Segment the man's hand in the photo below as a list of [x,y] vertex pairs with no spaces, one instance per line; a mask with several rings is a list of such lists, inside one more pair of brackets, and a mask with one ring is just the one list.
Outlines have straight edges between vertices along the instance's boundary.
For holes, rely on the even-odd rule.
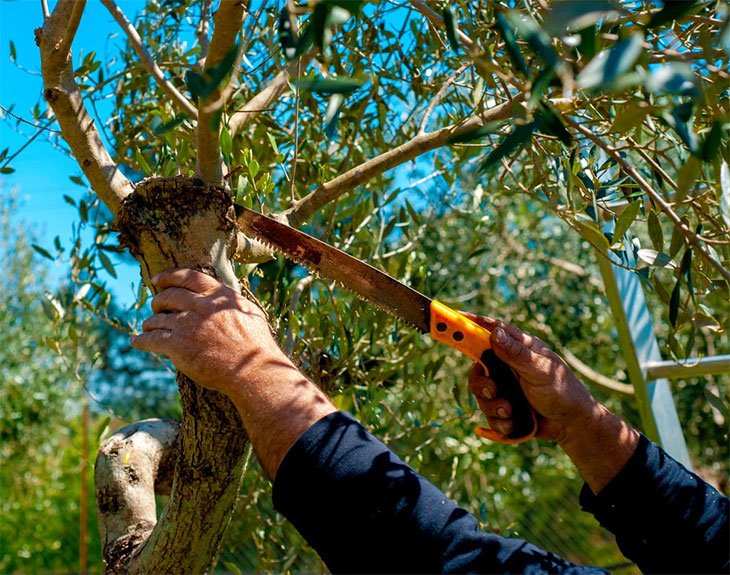
[[[500,320],[465,314],[470,319],[492,332],[490,341],[495,354],[508,364],[516,375],[528,401],[538,415],[538,437],[557,441],[576,466],[594,492],[598,493],[623,467],[635,450],[639,437],[638,433],[596,401],[561,358],[539,339],[524,333],[517,328]],[[473,366],[469,378],[469,386],[491,427],[507,435],[512,429],[511,406],[505,399],[496,398],[497,386],[485,373],[479,363]]]
[[322,391],[312,382],[302,375],[273,339],[267,322],[261,310],[248,300],[209,276],[189,269],[172,269],[153,277],[153,284],[160,292],[152,301],[153,315],[142,324],[144,332],[131,340],[134,348],[167,355],[179,370],[201,385],[228,395],[236,407],[262,465],[270,477],[274,478],[283,457],[300,436],[317,421],[336,410]]
[[162,272],[153,278],[153,284],[159,291],[152,301],[153,316],[144,321],[142,334],[131,338],[132,346],[138,349],[163,354],[169,357],[178,369],[203,386],[231,395],[237,382],[247,379],[247,373],[269,362],[289,362],[274,340],[262,311],[250,301],[206,274],[188,269],[173,269]]
[[[492,332],[491,345],[496,354],[511,367],[520,382],[528,401],[538,414],[538,437],[561,442],[574,426],[580,426],[582,421],[598,404],[560,357],[538,338],[524,333],[517,328],[500,320],[465,314],[474,321]],[[511,405],[506,400],[497,398],[497,385],[484,371],[480,364],[475,363],[469,377],[469,390],[474,394],[481,409],[487,417],[491,427],[507,435],[512,430]]]

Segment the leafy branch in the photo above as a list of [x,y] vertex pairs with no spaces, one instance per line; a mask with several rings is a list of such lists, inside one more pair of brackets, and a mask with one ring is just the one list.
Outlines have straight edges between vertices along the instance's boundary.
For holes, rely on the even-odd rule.
[[101,0],[127,36],[129,42],[146,70],[155,80],[162,89],[170,98],[173,104],[184,114],[191,118],[197,118],[198,114],[197,110],[193,104],[165,77],[164,73],[155,60],[143,45],[142,39],[133,24],[129,21],[124,13],[113,0]]

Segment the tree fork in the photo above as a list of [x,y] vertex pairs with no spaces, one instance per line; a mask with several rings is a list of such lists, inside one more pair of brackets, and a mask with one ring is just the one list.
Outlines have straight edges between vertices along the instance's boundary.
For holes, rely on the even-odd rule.
[[[235,408],[225,396],[199,386],[180,372],[177,377],[183,408],[183,413],[175,451],[174,476],[169,500],[157,523],[153,496],[149,497],[149,479],[146,484],[148,490],[137,516],[126,515],[127,527],[113,529],[116,539],[103,535],[105,564],[108,573],[203,573],[212,568],[224,533],[230,520],[242,479],[247,439]],[[198,179],[176,177],[172,178],[150,178],[137,185],[134,192],[122,201],[115,223],[121,245],[127,248],[140,262],[143,281],[149,286],[151,277],[169,267],[191,267],[213,275],[234,289],[256,300],[236,278],[230,257],[235,252],[237,231],[231,195],[221,186],[209,185]],[[151,476],[160,442],[135,442],[128,458],[138,461],[135,473],[118,473],[97,487],[99,518],[112,516],[131,488],[134,477]],[[104,465],[106,444],[100,453],[96,476],[100,478],[99,461]]]

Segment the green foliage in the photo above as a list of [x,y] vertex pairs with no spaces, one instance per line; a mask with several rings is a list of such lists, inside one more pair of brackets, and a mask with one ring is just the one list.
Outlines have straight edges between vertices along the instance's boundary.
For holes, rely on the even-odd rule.
[[[48,290],[45,270],[31,246],[33,231],[15,220],[16,204],[12,198],[4,197],[0,211],[0,263],[4,271],[0,300],[0,418],[0,490],[2,494],[0,530],[0,570],[4,573],[21,573],[66,570],[79,564],[79,511],[80,481],[79,470],[81,442],[79,411],[84,392],[79,375],[80,366],[72,361],[84,361],[85,355],[62,355],[53,324],[40,304],[46,302],[54,321],[58,321],[62,312],[56,306],[57,301]],[[94,512],[88,525],[90,565],[100,565],[100,552]],[[92,482],[89,478],[89,510],[94,508]],[[96,441],[91,440],[92,457],[96,450]]]
[[[569,350],[597,372],[623,383],[627,378],[594,258],[611,256],[644,280],[664,355],[677,358],[730,352],[727,334],[730,205],[728,67],[728,8],[723,2],[665,3],[590,1],[475,3],[458,0],[441,9],[446,27],[434,26],[409,6],[384,2],[253,3],[241,34],[242,68],[233,95],[221,115],[221,148],[231,191],[239,203],[275,213],[296,205],[316,188],[426,132],[436,132],[509,101],[509,116],[450,139],[448,146],[362,182],[352,192],[325,206],[307,222],[309,231],[455,307],[503,317],[546,340],[553,348]],[[516,448],[482,443],[472,433],[477,410],[464,387],[469,362],[280,257],[261,266],[240,265],[275,320],[282,345],[343,409],[350,410],[420,471],[496,531],[525,537],[579,561],[608,565],[622,562],[607,536],[565,502],[574,501],[580,481],[569,463],[551,448],[531,443]],[[123,46],[114,62],[89,53],[75,70],[86,102],[115,102],[109,130],[116,158],[132,176],[195,174],[195,127],[147,76],[131,46]],[[36,247],[42,257],[63,257],[71,271],[72,288],[49,297],[36,293],[34,307],[55,322],[51,346],[78,339],[80,311],[93,312],[116,326],[103,278],[114,274],[109,219],[94,198],[67,199],[79,209],[79,229],[94,226],[94,241]],[[323,566],[271,507],[269,488],[259,472],[248,474],[221,564],[232,571],[321,571]],[[208,78],[199,73],[202,47],[194,43],[201,3],[149,0],[134,25],[172,83],[198,97],[209,95],[229,73],[233,60]],[[727,376],[677,383],[677,404],[695,462],[722,480],[728,476]],[[101,332],[95,337],[114,353],[97,357],[99,396],[114,410],[129,404],[129,417],[177,410],[164,385],[155,388],[161,366],[115,361],[129,350],[119,337]],[[301,63],[288,91],[237,132],[234,119],[283,67],[299,58]],[[588,382],[596,396],[638,426],[636,402]],[[2,151],[0,170],[9,170],[13,153]],[[115,380],[126,369],[138,388]],[[457,29],[473,40],[472,49],[458,39]],[[126,386],[133,391],[117,397],[109,391]],[[141,289],[138,308],[144,309],[147,292]]]

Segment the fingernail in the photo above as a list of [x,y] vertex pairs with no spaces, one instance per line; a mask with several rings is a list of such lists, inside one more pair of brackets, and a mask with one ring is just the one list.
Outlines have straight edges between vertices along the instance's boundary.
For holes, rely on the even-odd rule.
[[161,274],[159,273],[155,275],[150,280],[153,285],[155,285],[159,279],[159,278]]
[[129,338],[130,345],[131,344],[133,344],[137,337],[137,335],[131,335]]
[[496,338],[499,343],[504,344],[506,341],[506,334],[502,328],[497,328],[494,333]]
[[483,397],[487,399],[492,399],[492,395],[490,391],[487,387],[485,387],[481,389],[481,392],[480,392]]
[[506,418],[507,416],[507,414],[505,408],[501,407],[499,407],[496,412],[499,417]]

